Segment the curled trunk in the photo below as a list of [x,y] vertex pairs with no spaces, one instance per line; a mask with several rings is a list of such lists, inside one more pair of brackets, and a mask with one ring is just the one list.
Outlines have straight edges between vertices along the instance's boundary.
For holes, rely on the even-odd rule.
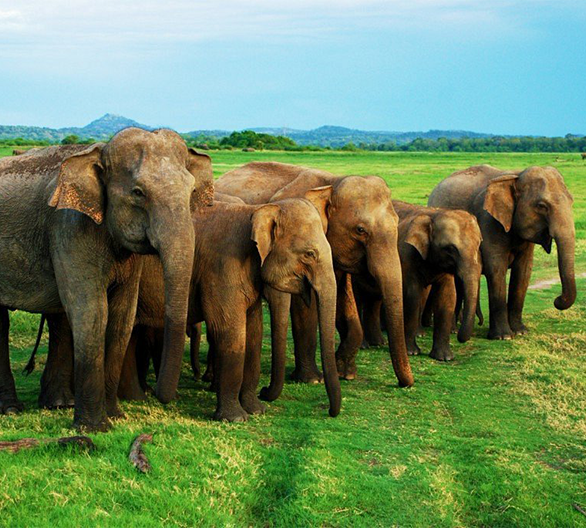
[[557,309],[562,310],[570,308],[576,300],[576,289],[574,269],[574,258],[575,236],[573,232],[569,235],[553,236],[556,243],[558,254],[558,265],[560,277],[562,285],[562,294],[555,299],[554,304]]

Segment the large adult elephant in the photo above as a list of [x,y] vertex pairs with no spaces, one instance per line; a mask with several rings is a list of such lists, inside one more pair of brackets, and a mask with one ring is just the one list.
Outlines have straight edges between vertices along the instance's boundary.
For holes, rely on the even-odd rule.
[[[338,368],[342,377],[352,379],[356,374],[355,357],[362,340],[362,331],[351,286],[350,274],[366,275],[376,282],[382,293],[387,317],[386,326],[390,339],[390,352],[395,373],[402,387],[412,386],[413,378],[406,349],[403,325],[403,309],[401,269],[397,247],[397,232],[398,218],[393,208],[390,190],[382,178],[371,176],[366,177],[354,176],[339,177],[325,171],[274,162],[253,162],[226,173],[215,184],[217,191],[239,197],[249,204],[259,204],[303,196],[308,190],[328,187],[328,205],[323,214],[338,281],[338,327],[342,334],[342,342],[337,354]],[[318,374],[315,359],[317,320],[315,303],[309,308],[296,295],[291,300],[296,363],[295,378],[299,381],[316,381]],[[260,394],[264,399],[273,400],[280,394],[283,385],[285,344],[283,314],[277,313],[276,305],[288,311],[290,304],[281,296],[270,295],[273,335],[273,367],[271,387]]]
[[[8,308],[49,314],[65,312],[71,326],[74,344],[75,398],[74,426],[90,430],[106,430],[109,425],[109,417],[121,416],[116,395],[121,366],[135,316],[142,260],[137,254],[157,253],[162,260],[165,285],[165,343],[162,369],[174,371],[183,354],[189,288],[195,240],[191,213],[196,207],[210,203],[213,193],[210,158],[187,148],[180,136],[169,130],[145,131],[133,127],[117,133],[106,145],[52,147],[0,161],[0,412],[21,411],[9,362],[8,337],[9,323]],[[177,380],[165,376],[168,382],[157,387],[158,398],[165,403],[174,397]]]
[[[558,265],[562,286],[562,293],[553,303],[560,311],[571,307],[576,297],[574,266],[575,231],[572,213],[573,199],[564,182],[562,175],[553,167],[530,167],[522,171],[505,171],[486,165],[480,165],[456,172],[438,184],[431,193],[428,202],[430,206],[463,209],[475,215],[481,228],[483,240],[481,246],[483,273],[487,279],[489,296],[490,326],[488,337],[492,339],[509,339],[515,335],[528,332],[522,320],[523,307],[532,269],[535,243],[541,245],[548,254],[551,250],[552,239],[556,241],[558,252]],[[508,267],[512,269],[507,300],[506,277]]]

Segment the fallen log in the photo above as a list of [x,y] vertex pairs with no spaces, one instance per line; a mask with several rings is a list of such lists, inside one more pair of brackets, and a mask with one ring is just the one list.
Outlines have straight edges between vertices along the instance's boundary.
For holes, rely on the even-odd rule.
[[139,434],[133,442],[129,455],[129,460],[137,469],[139,471],[143,473],[148,473],[152,469],[147,457],[143,449],[143,444],[152,442],[153,436],[152,434]]
[[0,451],[7,451],[12,453],[16,453],[22,449],[26,449],[38,447],[42,445],[55,444],[62,446],[71,445],[90,451],[95,450],[95,445],[89,437],[83,436],[72,436],[74,437],[51,438],[44,438],[40,439],[34,438],[25,438],[13,441],[0,441]]

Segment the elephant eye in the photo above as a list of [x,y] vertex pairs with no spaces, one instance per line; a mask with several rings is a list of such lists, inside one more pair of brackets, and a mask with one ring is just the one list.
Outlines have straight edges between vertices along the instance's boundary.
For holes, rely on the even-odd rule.
[[357,228],[356,226],[356,231],[359,235],[363,235],[366,234],[366,231],[364,227],[360,226],[358,226]]
[[316,254],[314,250],[308,250],[305,252],[305,256],[308,258],[315,258],[316,256]]
[[132,189],[132,193],[134,196],[142,198],[145,197],[145,193],[144,192],[141,188],[137,187],[136,187]]
[[544,202],[538,202],[536,205],[537,208],[542,212],[547,212],[548,210],[548,205]]

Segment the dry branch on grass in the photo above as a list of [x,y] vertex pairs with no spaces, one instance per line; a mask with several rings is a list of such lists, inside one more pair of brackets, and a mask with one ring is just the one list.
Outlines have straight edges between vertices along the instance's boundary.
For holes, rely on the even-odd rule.
[[153,436],[152,434],[140,434],[133,442],[129,455],[129,460],[137,469],[139,471],[143,473],[148,473],[152,469],[150,464],[143,449],[143,444],[146,443],[152,442]]
[[16,453],[22,449],[26,449],[38,447],[42,445],[55,444],[63,446],[67,445],[71,445],[91,451],[95,449],[95,445],[89,437],[83,436],[72,436],[74,437],[51,438],[38,439],[34,438],[25,438],[13,441],[0,441],[0,451],[7,451],[12,453]]

